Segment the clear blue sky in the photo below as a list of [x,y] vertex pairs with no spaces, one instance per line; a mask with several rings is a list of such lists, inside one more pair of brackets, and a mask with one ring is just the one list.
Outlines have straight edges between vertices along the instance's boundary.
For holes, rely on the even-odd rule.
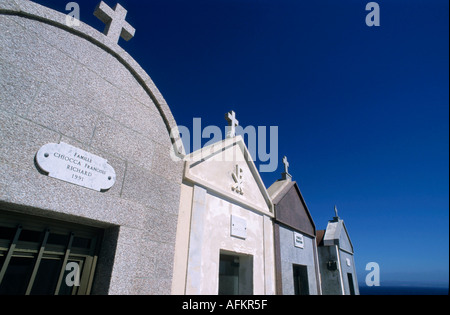
[[[225,126],[224,114],[233,108],[242,126],[279,126],[279,168],[275,173],[261,173],[267,188],[278,178],[283,170],[281,159],[286,154],[290,162],[290,172],[298,183],[318,229],[323,229],[334,214],[333,209],[335,203],[348,228],[355,249],[359,282],[365,282],[365,264],[372,261],[380,263],[382,283],[431,284],[448,284],[449,268],[449,2],[445,0],[417,0],[377,1],[381,10],[381,27],[368,27],[365,23],[367,1],[356,0],[326,1],[274,0],[120,0],[121,4],[128,10],[127,20],[136,28],[136,35],[130,42],[120,41],[120,45],[146,70],[166,99],[178,124],[191,127],[194,116],[202,119],[202,125]],[[98,0],[81,0],[80,4],[82,21],[101,31],[104,25],[92,15]],[[64,12],[66,0],[37,0],[37,2]],[[106,0],[113,7],[117,1]]]

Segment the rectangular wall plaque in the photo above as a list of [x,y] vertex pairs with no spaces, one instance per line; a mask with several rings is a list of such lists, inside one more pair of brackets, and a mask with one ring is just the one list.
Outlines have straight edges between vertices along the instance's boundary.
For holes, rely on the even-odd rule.
[[246,220],[235,216],[231,216],[231,236],[237,237],[239,238],[246,239],[247,235],[247,233]]
[[116,175],[114,170],[105,159],[93,154],[72,146],[63,142],[58,144],[52,143],[43,146],[36,155],[36,161],[40,169],[48,174],[48,176],[87,188],[99,191],[105,191],[111,188],[114,184],[116,179]]
[[298,248],[304,248],[304,236],[302,234],[294,232],[294,246]]

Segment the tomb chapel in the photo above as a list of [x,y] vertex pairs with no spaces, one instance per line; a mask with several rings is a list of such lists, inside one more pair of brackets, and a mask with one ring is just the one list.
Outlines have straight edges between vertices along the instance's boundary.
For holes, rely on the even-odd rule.
[[[225,139],[194,152],[186,157],[181,188],[180,209],[176,242],[176,250],[173,294],[214,295],[218,294],[231,295],[270,295],[275,293],[274,249],[272,220],[274,216],[273,204],[242,137],[236,136],[233,126],[235,120],[231,118],[229,131]],[[228,117],[235,117],[234,112],[229,112]]]
[[181,141],[169,132],[177,125],[166,102],[149,76],[141,67],[119,44],[119,39],[131,40],[136,31],[127,21],[127,11],[119,4],[112,8],[102,1],[96,7],[94,2],[91,13],[106,24],[103,33],[82,22],[68,24],[66,13],[53,10],[28,0],[0,0],[0,135],[0,294],[24,295],[119,294],[170,294],[172,286],[176,235],[183,164],[170,158],[170,148]]
[[348,231],[344,222],[338,215],[337,207],[335,205],[335,216],[328,223],[326,230],[320,230],[317,234],[317,239],[322,290],[323,295],[359,295],[359,288],[357,280],[353,246],[349,236]]
[[283,295],[317,295],[321,294],[320,278],[318,256],[316,240],[316,229],[315,224],[297,183],[292,178],[288,171],[289,163],[286,157],[282,158],[286,170],[282,173],[282,178],[271,185],[268,190],[275,208],[274,225],[275,260],[276,280],[276,294]]

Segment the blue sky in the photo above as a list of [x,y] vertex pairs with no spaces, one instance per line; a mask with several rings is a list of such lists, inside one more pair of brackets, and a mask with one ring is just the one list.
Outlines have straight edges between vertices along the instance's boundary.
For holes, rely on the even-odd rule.
[[[379,262],[382,284],[399,283],[413,285],[448,284],[449,274],[449,50],[449,2],[442,0],[417,0],[379,1],[381,26],[369,28],[365,23],[367,1],[347,0],[336,1],[264,0],[153,0],[149,1],[121,0],[121,4],[128,10],[127,21],[136,28],[136,35],[130,42],[120,41],[120,45],[146,70],[166,99],[178,124],[191,128],[194,117],[202,118],[202,126],[215,125],[225,127],[224,114],[233,108],[242,126],[279,126],[279,166],[277,172],[260,174],[267,187],[280,177],[283,167],[280,159],[286,154],[290,163],[290,172],[298,183],[318,229],[323,229],[334,214],[333,209],[335,203],[348,228],[355,250],[359,281],[364,282],[367,262]],[[98,0],[81,0],[80,5],[82,21],[101,31],[104,25],[92,15]],[[68,1],[58,0],[36,0],[63,13]],[[114,6],[116,1],[106,0],[107,5]]]

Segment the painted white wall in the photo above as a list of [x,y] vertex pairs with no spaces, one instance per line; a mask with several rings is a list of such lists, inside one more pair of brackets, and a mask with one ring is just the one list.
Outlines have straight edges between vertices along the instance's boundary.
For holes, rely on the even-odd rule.
[[[275,294],[275,279],[273,225],[273,205],[253,161],[247,159],[248,152],[242,137],[236,137],[205,148],[190,155],[185,164],[185,171],[181,190],[180,209],[177,233],[172,290],[172,294],[213,295],[218,294],[219,264],[221,250],[231,254],[253,256],[253,294]],[[245,220],[247,230],[245,239],[231,235],[231,220],[232,216]],[[233,176],[238,166],[243,179],[242,194],[234,189],[236,183]]]
[[[210,294],[218,294],[219,259],[221,251],[238,254],[251,255],[253,259],[253,294],[274,294],[274,272],[273,229],[269,217],[242,207],[208,192],[202,188],[195,186],[191,220],[191,228],[186,281],[186,294],[199,294],[203,295]],[[231,236],[231,216],[236,216],[245,220],[247,227],[247,234],[246,239]]]

